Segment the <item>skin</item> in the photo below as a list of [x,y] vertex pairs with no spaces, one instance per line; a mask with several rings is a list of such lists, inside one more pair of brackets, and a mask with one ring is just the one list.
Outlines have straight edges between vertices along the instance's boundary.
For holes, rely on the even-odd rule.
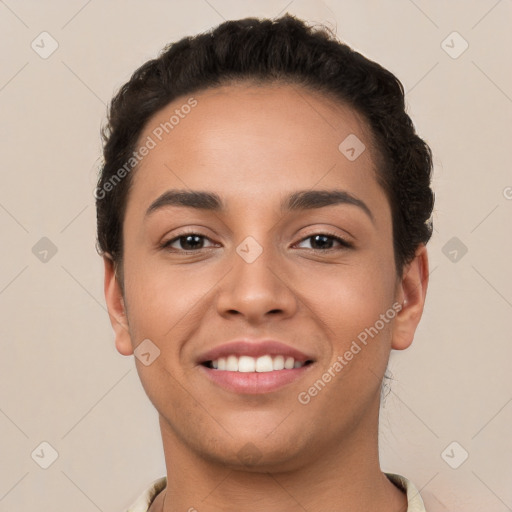
[[[407,509],[406,496],[381,473],[378,456],[378,423],[381,385],[391,349],[402,350],[410,345],[423,311],[428,281],[427,249],[422,244],[400,277],[396,275],[393,252],[391,206],[376,179],[371,137],[365,122],[350,108],[319,94],[294,86],[235,84],[193,94],[199,103],[143,160],[133,177],[124,223],[123,294],[113,261],[105,254],[105,295],[119,353],[130,356],[143,339],[151,339],[161,353],[149,367],[134,358],[143,387],[159,414],[169,484],[149,510],[248,511],[335,511],[372,510],[402,512]],[[244,336],[279,340],[315,357],[315,361],[302,378],[273,393],[248,396],[226,391],[205,378],[196,360],[203,351]],[[350,346],[360,333],[374,324],[396,302],[405,306],[306,406],[297,400]],[[298,190],[324,190],[341,188],[364,202],[372,212],[373,220],[359,207],[348,204],[281,213],[278,205],[285,196]],[[213,191],[223,198],[228,210],[215,212],[168,205],[146,216],[146,210],[156,198],[169,189]],[[367,148],[355,161],[349,161],[337,148],[349,134],[355,134]],[[141,135],[141,142],[189,98],[179,98],[155,115]],[[248,235],[254,238],[264,251],[250,264],[235,251]],[[166,250],[159,245],[187,232],[205,236],[190,247],[177,240]],[[243,462],[238,452],[250,442],[259,455],[251,465]],[[347,249],[331,238],[323,245],[311,236],[326,233],[344,238],[354,246]],[[184,249],[197,251],[186,255]]]

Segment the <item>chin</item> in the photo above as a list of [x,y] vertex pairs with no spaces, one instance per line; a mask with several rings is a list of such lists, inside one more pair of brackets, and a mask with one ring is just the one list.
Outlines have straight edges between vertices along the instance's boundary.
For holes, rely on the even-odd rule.
[[235,470],[239,470],[262,473],[267,472],[285,472],[298,469],[311,459],[312,443],[301,442],[298,435],[294,435],[290,432],[286,432],[282,435],[269,435],[265,432],[260,434],[254,431],[249,435],[238,435],[233,432],[233,437],[225,436],[221,439],[216,439],[214,446],[204,446],[197,447],[200,456],[208,459],[215,464]]

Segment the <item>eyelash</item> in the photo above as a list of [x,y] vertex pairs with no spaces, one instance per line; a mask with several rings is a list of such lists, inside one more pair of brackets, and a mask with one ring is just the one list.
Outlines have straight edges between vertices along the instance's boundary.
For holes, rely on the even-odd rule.
[[[328,232],[320,232],[318,233],[310,234],[299,241],[298,244],[316,236],[324,236],[338,242],[342,246],[338,249],[334,248],[324,249],[307,249],[316,252],[328,252],[338,250],[344,250],[354,248],[353,244],[343,238]],[[181,238],[185,238],[192,235],[211,241],[208,237],[196,232],[187,232],[180,234],[172,239],[162,243],[159,248],[172,252],[178,252],[184,254],[193,254],[205,249],[209,249],[208,247],[195,250],[186,250],[170,248],[170,246]]]

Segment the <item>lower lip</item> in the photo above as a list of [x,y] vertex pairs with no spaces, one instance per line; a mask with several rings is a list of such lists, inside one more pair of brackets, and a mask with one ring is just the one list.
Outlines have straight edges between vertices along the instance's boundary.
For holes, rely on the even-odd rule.
[[260,394],[273,392],[278,390],[302,377],[313,365],[313,362],[308,365],[298,368],[280,370],[268,372],[241,372],[218,370],[212,369],[201,365],[200,368],[212,382],[229,391],[241,394]]

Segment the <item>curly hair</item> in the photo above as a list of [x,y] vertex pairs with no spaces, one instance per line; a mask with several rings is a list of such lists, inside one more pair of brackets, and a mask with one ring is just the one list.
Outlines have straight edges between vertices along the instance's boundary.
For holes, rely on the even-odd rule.
[[212,30],[182,39],[166,46],[157,57],[140,66],[115,95],[110,104],[107,124],[102,128],[103,160],[95,193],[97,213],[97,249],[100,254],[108,253],[117,264],[122,262],[123,251],[122,226],[133,172],[125,164],[131,160],[139,138],[150,118],[176,98],[215,87],[241,81],[264,83],[280,82],[299,85],[338,100],[354,109],[367,122],[378,156],[377,179],[389,202],[392,214],[393,244],[397,276],[401,275],[404,266],[413,259],[418,245],[428,243],[433,229],[431,217],[434,204],[434,194],[430,187],[432,172],[432,153],[427,143],[418,136],[405,108],[403,85],[391,72],[342,43],[324,26],[311,27],[289,14],[273,19],[250,18],[227,21]]

